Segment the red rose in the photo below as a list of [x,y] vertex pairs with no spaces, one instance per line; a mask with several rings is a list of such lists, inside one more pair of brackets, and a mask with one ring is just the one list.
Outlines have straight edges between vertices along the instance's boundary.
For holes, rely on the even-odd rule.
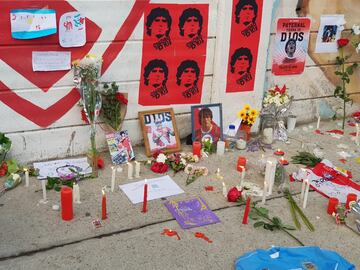
[[81,117],[82,121],[86,123],[87,124],[89,124],[89,121],[88,120],[84,109],[82,109],[81,112]]
[[119,93],[116,93],[116,97],[115,95],[116,100],[120,102],[121,103],[125,104],[126,106],[128,103],[128,101],[123,94]]
[[97,166],[99,169],[103,169],[104,167],[104,159],[103,161],[102,157],[98,157],[97,160]]
[[1,167],[0,172],[0,177],[7,175],[6,174],[6,173],[5,169],[2,169]]
[[160,162],[154,162],[151,167],[150,169],[154,172],[157,173],[164,173],[168,171],[169,166],[167,164]]
[[349,39],[338,39],[337,42],[339,48],[341,48],[345,46],[349,43]]
[[231,188],[228,192],[227,197],[229,202],[237,202],[237,200],[241,198],[241,191],[240,191],[235,187]]

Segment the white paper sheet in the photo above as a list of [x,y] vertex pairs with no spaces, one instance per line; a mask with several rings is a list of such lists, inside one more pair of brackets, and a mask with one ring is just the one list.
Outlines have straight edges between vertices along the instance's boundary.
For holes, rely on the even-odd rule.
[[66,70],[70,70],[71,68],[71,52],[65,52],[53,51],[41,52],[33,51],[32,54],[32,63],[33,71],[49,71]]
[[344,15],[322,15],[321,17],[319,29],[316,42],[315,53],[332,53],[337,52],[338,47],[337,44],[337,40],[341,37],[341,33],[344,28],[343,26],[345,23]]
[[33,164],[35,169],[39,169],[39,174],[38,179],[44,179],[47,177],[59,177],[59,175],[57,171],[58,168],[66,166],[76,166],[81,176],[82,175],[90,175],[92,171],[92,169],[87,160],[87,158],[79,158],[77,159],[70,159],[56,160],[45,162],[38,162]]
[[[148,195],[147,197],[148,201],[156,199],[163,198],[184,193],[184,192],[168,175],[156,178],[147,179],[148,189]],[[126,194],[130,201],[134,204],[138,203],[143,202],[144,188],[145,180],[135,182],[123,185],[119,185],[120,189]]]
[[59,22],[59,41],[61,46],[66,48],[71,47],[79,47],[85,45],[86,41],[86,36],[85,17],[78,12],[69,12],[62,15]]

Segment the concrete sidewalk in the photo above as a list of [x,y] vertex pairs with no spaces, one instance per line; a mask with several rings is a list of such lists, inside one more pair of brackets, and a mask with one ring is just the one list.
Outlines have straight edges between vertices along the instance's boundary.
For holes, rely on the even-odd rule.
[[[60,212],[51,210],[52,204],[59,204],[60,194],[54,191],[48,192],[49,203],[45,205],[37,203],[41,197],[40,185],[36,179],[32,178],[30,187],[26,188],[22,185],[0,197],[0,226],[1,230],[0,259],[0,269],[136,269],[140,267],[146,269],[233,269],[235,259],[245,252],[260,248],[268,248],[272,245],[297,246],[296,242],[281,232],[271,232],[253,228],[253,220],[247,225],[240,224],[245,206],[227,202],[222,195],[222,183],[216,180],[214,174],[217,168],[221,169],[227,186],[231,187],[239,183],[239,175],[235,168],[237,157],[241,155],[247,156],[249,165],[246,180],[262,185],[263,177],[258,173],[257,162],[262,152],[253,152],[236,151],[226,153],[224,157],[213,155],[201,161],[201,165],[208,167],[210,174],[206,177],[201,177],[189,186],[185,185],[186,175],[182,172],[175,175],[168,173],[181,188],[185,189],[185,194],[179,195],[175,199],[188,198],[193,195],[201,195],[219,217],[222,223],[183,231],[163,205],[164,200],[155,200],[148,203],[149,212],[145,214],[141,213],[141,204],[133,205],[121,191],[107,194],[108,216],[101,228],[94,229],[91,221],[101,216],[101,187],[110,184],[110,162],[106,159],[107,168],[100,172],[100,178],[81,181],[80,186],[82,204],[75,204],[75,219],[70,222],[62,222]],[[315,245],[338,252],[355,265],[360,266],[359,249],[359,235],[348,227],[336,225],[332,217],[326,214],[327,199],[315,192],[311,192],[307,208],[305,212],[317,230],[313,233],[304,228],[293,233],[307,245]],[[276,143],[273,148],[281,147],[286,153],[285,158],[289,159],[301,146],[301,142],[305,142],[305,150],[310,150],[315,142],[322,147],[326,157],[336,165],[351,170],[356,181],[360,179],[360,166],[351,158],[344,166],[336,152],[341,151],[336,145],[342,143],[354,149],[355,145],[348,135],[340,140],[327,135],[315,135],[313,131],[304,131],[299,127],[291,136],[290,144]],[[272,199],[268,200],[267,205],[271,216],[280,216],[285,224],[292,224],[287,200],[283,198],[281,193],[274,192]],[[177,230],[182,240],[160,234],[164,228]],[[141,179],[145,178],[158,177],[149,168],[142,167]],[[196,230],[205,233],[214,243],[209,243],[194,236]],[[117,179],[117,184],[128,183],[126,169]],[[137,159],[145,159],[143,148],[136,148]],[[302,166],[291,164],[285,168],[290,173]],[[337,128],[333,123],[322,123],[324,130]],[[213,185],[216,189],[210,193],[204,190],[205,185]],[[295,183],[291,185],[294,192],[299,192],[301,184]],[[349,226],[355,227],[353,217],[348,218]],[[190,146],[184,146],[184,151],[191,151]],[[346,134],[353,132],[352,128],[347,128]],[[272,155],[273,151],[267,150],[267,155]]]

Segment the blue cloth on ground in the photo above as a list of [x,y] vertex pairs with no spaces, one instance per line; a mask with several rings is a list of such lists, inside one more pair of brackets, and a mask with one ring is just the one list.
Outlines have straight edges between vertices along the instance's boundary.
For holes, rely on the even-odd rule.
[[237,259],[235,263],[235,269],[238,270],[356,270],[355,266],[346,260],[337,253],[333,251],[321,249],[318,247],[292,247],[288,248],[282,247],[274,247],[267,250],[260,249],[245,254]]

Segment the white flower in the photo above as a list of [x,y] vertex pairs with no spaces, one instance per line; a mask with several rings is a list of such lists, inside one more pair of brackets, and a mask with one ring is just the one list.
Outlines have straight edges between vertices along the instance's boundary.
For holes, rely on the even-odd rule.
[[360,35],[360,26],[359,25],[355,25],[355,23],[352,27],[352,30],[355,35]]
[[186,160],[183,158],[181,158],[181,163],[185,165],[187,164]]
[[194,173],[195,171],[195,167],[193,165],[189,164],[184,168],[184,171],[185,173],[190,175]]
[[198,155],[193,155],[193,160],[195,163],[199,162],[199,159]]
[[16,181],[20,179],[20,175],[18,174],[13,174],[12,177],[14,181]]
[[166,155],[165,155],[162,153],[160,153],[157,158],[156,161],[158,162],[165,163],[166,159],[167,159]]
[[359,53],[360,51],[360,42],[356,48],[356,52]]

